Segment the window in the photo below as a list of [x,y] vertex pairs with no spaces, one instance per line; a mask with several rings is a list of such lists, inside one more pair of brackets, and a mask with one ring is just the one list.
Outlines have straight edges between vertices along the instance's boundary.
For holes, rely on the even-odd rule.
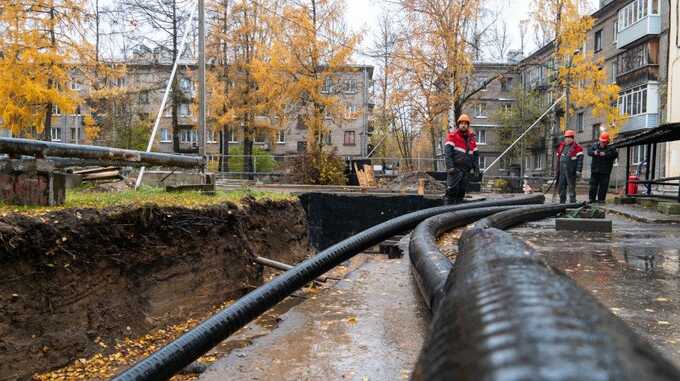
[[61,111],[57,105],[55,104],[53,104],[52,107],[52,115],[56,115],[57,116],[61,115]]
[[659,49],[658,40],[647,42],[634,47],[627,50],[623,53],[617,56],[617,61],[618,65],[617,72],[623,74],[630,72],[651,64],[654,65],[658,64],[658,55]]
[[[483,86],[484,84],[488,79],[487,77],[478,77],[476,83],[477,81],[476,87],[478,88]],[[488,90],[486,86],[485,86],[480,90],[482,91],[486,91]]]
[[534,168],[535,170],[539,170],[543,169],[543,155],[540,153],[535,153],[534,156]]
[[344,134],[344,139],[343,144],[347,146],[352,146],[356,145],[355,138],[355,131],[345,131]]
[[651,14],[658,14],[658,0],[635,0],[619,10],[618,19],[618,30],[622,31],[648,16],[648,9],[651,4]]
[[181,90],[185,91],[189,91],[192,90],[193,83],[192,83],[191,79],[187,78],[182,78],[180,81],[180,86]]
[[230,128],[227,132],[228,136],[227,135],[228,141],[228,143],[238,143],[238,142],[235,129],[234,128]]
[[254,142],[257,143],[265,143],[266,141],[266,132],[264,129],[260,128],[255,131]]
[[218,135],[216,131],[211,129],[208,129],[207,134],[207,143],[218,143],[217,136]]
[[328,133],[324,133],[322,137],[323,144],[327,145],[331,145],[332,143],[332,136],[330,132],[326,132]]
[[597,52],[601,51],[602,49],[602,30],[599,30],[595,32],[594,39],[594,51]]
[[355,104],[347,104],[346,106],[345,115],[345,119],[357,119],[357,105]]
[[76,116],[80,116],[82,115],[81,110],[81,106],[79,105],[77,105],[74,111],[74,114],[72,114]]
[[485,103],[477,103],[475,106],[475,117],[480,118],[486,118],[487,116],[487,104]]
[[618,20],[614,20],[613,24],[612,33],[612,44],[616,44],[618,40]]
[[478,158],[479,169],[483,171],[486,167],[487,163],[487,157],[482,155],[481,154]]
[[164,117],[172,117],[172,106],[168,104],[167,103],[164,112]]
[[161,143],[165,143],[172,142],[172,140],[170,132],[168,128],[161,128],[160,131],[160,139]]
[[332,92],[333,83],[332,78],[328,77],[327,76],[324,80],[323,86],[321,90],[322,93],[327,94],[331,92]]
[[647,152],[647,146],[645,145],[641,145],[637,146],[634,146],[631,151],[632,159],[632,164],[634,165],[638,165],[645,161],[646,160]]
[[143,91],[139,93],[139,103],[142,104],[149,104],[149,92],[147,91]]
[[512,104],[510,103],[505,103],[501,105],[502,109],[502,111],[508,113],[512,111]]
[[279,130],[277,133],[277,144],[285,144],[286,141],[285,130]]
[[77,127],[72,127],[71,129],[70,127],[71,136],[71,140],[73,143],[77,143],[81,141],[82,140],[81,133],[81,129]]
[[50,131],[51,135],[51,141],[57,142],[61,142],[62,140],[62,132],[61,128],[56,127],[52,127]]
[[194,144],[198,142],[198,135],[196,130],[194,129],[182,129],[180,132],[180,143],[189,144],[191,143]]
[[180,118],[181,117],[191,117],[192,115],[191,105],[186,103],[184,103],[179,105],[179,110],[178,110]]
[[612,83],[616,83],[617,79],[618,71],[618,64],[616,60],[611,63],[611,77],[610,82]]
[[501,86],[501,91],[511,91],[512,89],[512,82],[513,78],[503,78],[500,80]]
[[582,133],[584,130],[584,114],[583,112],[579,112],[577,115],[577,128],[579,133]]
[[70,86],[71,90],[77,91],[81,90],[82,87],[80,82],[76,80],[72,80],[70,83]]
[[619,110],[622,115],[632,116],[647,113],[647,85],[642,85],[625,90],[620,93],[618,103]]
[[593,124],[592,129],[592,140],[594,141],[598,140],[600,134],[601,128],[601,124],[599,123],[595,124]]
[[486,135],[486,129],[480,129],[478,130],[477,131],[477,143],[481,145],[487,144]]
[[357,91],[357,80],[355,79],[346,79],[344,83],[344,92],[347,93],[356,93]]

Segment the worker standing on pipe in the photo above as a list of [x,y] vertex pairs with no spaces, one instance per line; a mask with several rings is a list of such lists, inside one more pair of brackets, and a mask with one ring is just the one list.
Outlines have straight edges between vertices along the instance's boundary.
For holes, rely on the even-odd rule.
[[445,204],[453,204],[462,202],[464,197],[469,179],[470,171],[474,171],[475,177],[479,178],[480,174],[478,162],[478,156],[476,139],[470,128],[470,119],[468,115],[462,114],[457,121],[457,128],[448,134],[445,145],[445,153],[447,173],[447,187],[444,199]]
[[559,144],[557,151],[557,171],[558,187],[560,195],[560,204],[566,203],[567,193],[569,193],[569,203],[576,203],[576,180],[581,177],[583,165],[583,148],[574,141],[575,133],[573,130],[566,130],[564,134],[564,141]]
[[603,131],[598,141],[588,148],[588,155],[592,157],[591,170],[591,176],[589,184],[589,201],[592,203],[604,203],[606,200],[606,196],[614,161],[618,158],[618,154],[617,150],[609,146],[609,134]]

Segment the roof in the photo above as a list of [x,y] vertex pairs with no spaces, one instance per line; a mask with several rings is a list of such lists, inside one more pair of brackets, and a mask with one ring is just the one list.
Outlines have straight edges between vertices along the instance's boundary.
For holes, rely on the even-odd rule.
[[619,148],[666,142],[680,140],[680,123],[671,123],[669,124],[665,124],[622,139],[611,145],[614,147]]

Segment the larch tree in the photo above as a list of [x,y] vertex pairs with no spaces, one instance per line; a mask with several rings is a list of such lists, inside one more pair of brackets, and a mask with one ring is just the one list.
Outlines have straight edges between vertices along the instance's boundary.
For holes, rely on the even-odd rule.
[[480,18],[483,12],[482,2],[478,0],[402,0],[400,4],[406,16],[406,39],[400,61],[403,77],[409,78],[410,88],[405,92],[411,96],[411,107],[424,129],[429,133],[434,170],[435,169],[438,144],[443,139],[443,132],[454,124],[467,101],[496,78],[490,78],[478,84],[472,77],[473,61],[480,48]]
[[253,67],[253,73],[258,84],[258,91],[272,110],[279,110],[288,115],[297,116],[299,125],[307,130],[307,150],[314,159],[319,171],[319,179],[314,180],[322,183],[335,176],[325,173],[329,168],[338,168],[328,155],[326,139],[330,130],[327,122],[342,120],[341,113],[342,106],[339,99],[334,93],[339,92],[342,87],[334,76],[344,70],[353,70],[347,65],[360,36],[347,31],[343,22],[345,6],[342,0],[305,0],[287,3],[283,8],[282,12],[272,16],[276,21],[271,45],[267,49],[266,60],[258,59]]
[[49,138],[53,112],[59,110],[73,114],[81,100],[79,93],[71,88],[73,73],[82,65],[87,65],[92,57],[92,46],[82,37],[87,18],[85,1],[76,0],[36,0],[26,1],[0,0],[0,98],[0,114],[4,126],[18,136]]
[[595,59],[592,51],[584,49],[586,45],[587,33],[593,28],[594,18],[583,14],[588,11],[589,4],[583,0],[535,0],[532,14],[536,25],[550,35],[554,36],[555,46],[555,59],[557,74],[557,81],[556,85],[558,92],[567,94],[562,104],[566,115],[559,123],[564,130],[569,123],[569,119],[576,109],[591,108],[594,117],[603,119],[611,136],[616,136],[623,118],[616,105],[620,89],[617,85],[608,82],[607,70],[604,66],[604,58]]

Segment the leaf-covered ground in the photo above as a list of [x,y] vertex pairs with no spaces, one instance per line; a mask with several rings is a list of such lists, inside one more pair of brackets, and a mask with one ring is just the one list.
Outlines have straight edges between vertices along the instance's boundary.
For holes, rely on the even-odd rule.
[[238,204],[245,198],[260,200],[261,199],[270,199],[274,201],[283,200],[289,200],[293,198],[290,194],[278,192],[265,192],[246,189],[226,192],[218,190],[215,195],[205,195],[198,192],[165,192],[163,188],[143,187],[138,190],[127,190],[119,192],[106,192],[96,191],[86,188],[67,190],[65,205],[53,207],[8,205],[0,201],[0,216],[15,213],[38,215],[51,211],[74,208],[104,208],[116,206],[129,206],[142,205],[151,203],[160,206],[179,206],[191,208],[230,202]]

